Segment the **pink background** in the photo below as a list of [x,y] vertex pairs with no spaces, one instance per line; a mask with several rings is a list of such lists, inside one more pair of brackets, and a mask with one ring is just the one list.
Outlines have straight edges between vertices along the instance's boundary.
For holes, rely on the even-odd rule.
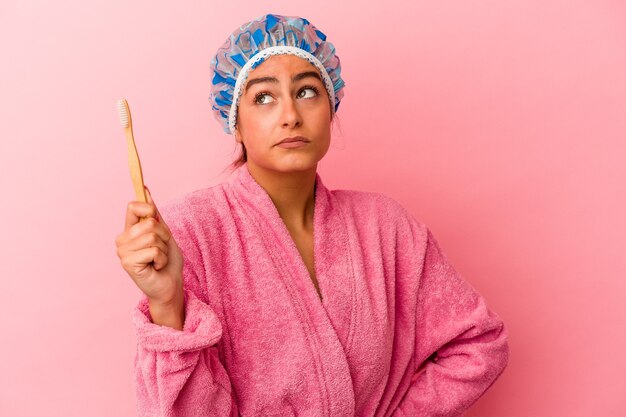
[[467,414],[472,417],[626,416],[626,256],[626,163],[626,6],[619,0],[402,1],[388,0],[366,7],[356,1],[274,2],[271,8],[260,7],[258,1],[177,3],[161,1],[45,1],[3,0],[0,4],[0,105],[1,273],[0,416],[122,416],[135,414],[132,365],[136,345],[130,314],[141,293],[122,269],[115,253],[114,237],[122,231],[127,201],[134,199],[127,167],[125,138],[117,117],[116,100],[124,96],[130,103],[145,178],[158,205],[183,193],[221,181],[221,172],[234,157],[234,142],[213,119],[208,101],[210,57],[237,25],[268,12],[306,17],[329,37],[340,57],[347,87],[331,149],[319,167],[328,187],[381,191],[395,198],[432,229],[455,266],[485,297],[489,305],[504,319],[510,333],[511,361],[503,375]]

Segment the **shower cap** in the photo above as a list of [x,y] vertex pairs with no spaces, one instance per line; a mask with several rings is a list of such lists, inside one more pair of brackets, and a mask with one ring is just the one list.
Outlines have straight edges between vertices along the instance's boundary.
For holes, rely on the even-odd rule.
[[307,20],[301,17],[266,14],[237,28],[218,50],[211,62],[210,68],[213,72],[210,97],[214,115],[221,124],[225,133],[234,134],[239,100],[249,73],[271,55],[280,54],[292,54],[307,60],[318,69],[329,96],[332,112],[336,112],[344,93],[343,88],[345,84],[341,76],[340,58],[335,54],[334,44],[326,41],[326,35],[316,28]]

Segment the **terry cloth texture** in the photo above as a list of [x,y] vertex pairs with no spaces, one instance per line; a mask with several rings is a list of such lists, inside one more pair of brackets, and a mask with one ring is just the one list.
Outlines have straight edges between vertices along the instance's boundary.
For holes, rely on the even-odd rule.
[[317,417],[380,416],[461,416],[498,378],[508,364],[509,350],[507,332],[500,317],[488,308],[483,297],[452,267],[429,229],[406,211],[399,203],[383,194],[348,190],[329,190],[317,174],[314,213],[314,263],[321,299],[295,244],[267,192],[252,178],[245,163],[221,184],[179,196],[159,209],[184,254],[185,321],[183,331],[151,323],[147,299],[142,299],[132,313],[138,339],[135,367],[136,396],[139,416],[305,416]]

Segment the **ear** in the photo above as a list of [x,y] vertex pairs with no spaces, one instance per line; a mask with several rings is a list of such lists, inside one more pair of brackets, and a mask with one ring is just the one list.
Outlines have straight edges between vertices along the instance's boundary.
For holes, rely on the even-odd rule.
[[242,140],[240,132],[238,128],[239,127],[235,127],[234,134],[235,132],[235,139],[237,143],[242,143]]

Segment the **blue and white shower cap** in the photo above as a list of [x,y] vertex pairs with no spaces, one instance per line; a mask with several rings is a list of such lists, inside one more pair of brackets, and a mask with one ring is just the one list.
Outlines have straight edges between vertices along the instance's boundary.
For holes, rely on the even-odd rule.
[[215,117],[222,125],[225,133],[234,134],[239,100],[244,88],[249,72],[258,66],[269,56],[277,54],[292,54],[307,60],[318,69],[329,96],[331,105],[331,111],[336,112],[344,93],[343,88],[345,84],[341,76],[340,58],[335,54],[334,44],[326,41],[326,35],[316,28],[307,20],[301,17],[266,14],[237,28],[219,49],[211,62],[210,68],[213,72],[210,99]]

